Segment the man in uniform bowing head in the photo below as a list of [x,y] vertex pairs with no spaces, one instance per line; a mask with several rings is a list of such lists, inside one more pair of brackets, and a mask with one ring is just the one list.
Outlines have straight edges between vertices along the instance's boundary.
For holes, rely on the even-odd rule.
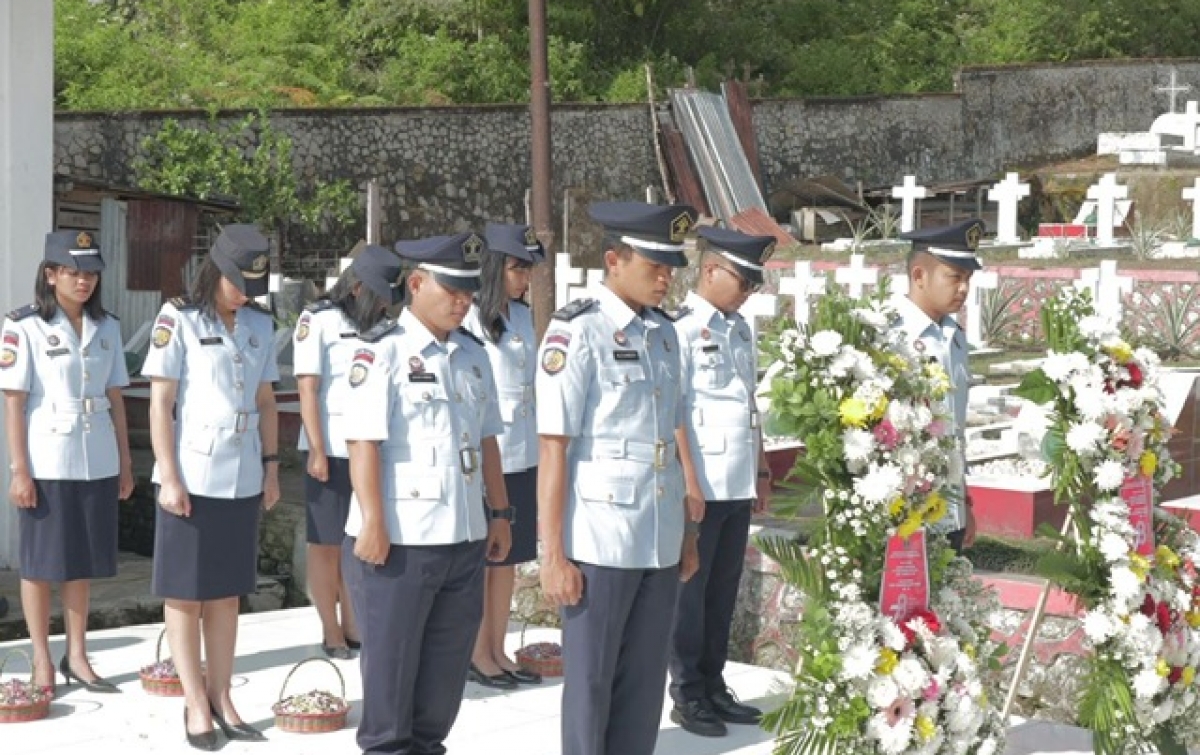
[[683,239],[694,223],[694,211],[688,206],[656,206],[634,202],[592,204],[590,216],[604,228],[605,281],[596,298],[574,302],[555,313],[541,345],[536,383],[538,428],[540,437],[538,511],[543,551],[540,580],[546,597],[561,608],[564,631],[563,754],[568,755],[652,755],[662,712],[671,623],[680,579],[688,580],[698,567],[696,534],[703,511],[685,512],[684,483],[676,432],[684,427],[679,343],[671,319],[657,308],[666,295],[675,268],[686,266]]
[[350,386],[346,428],[353,496],[342,554],[343,572],[362,636],[363,711],[356,742],[364,753],[395,755],[439,755],[459,709],[473,646],[482,617],[485,560],[502,561],[510,546],[510,515],[496,436],[503,431],[490,364],[483,345],[461,326],[479,284],[480,259],[486,245],[474,232],[395,244],[398,255],[414,267],[407,280],[411,300],[396,322],[385,321],[360,337],[364,344],[353,355],[346,379]]

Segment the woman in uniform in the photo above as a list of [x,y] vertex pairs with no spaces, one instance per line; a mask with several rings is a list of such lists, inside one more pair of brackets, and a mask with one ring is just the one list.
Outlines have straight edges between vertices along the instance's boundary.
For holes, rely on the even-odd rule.
[[537,559],[537,530],[536,503],[538,444],[533,390],[537,350],[532,311],[522,300],[529,287],[531,267],[544,259],[544,249],[528,225],[488,224],[486,231],[487,247],[481,267],[481,287],[465,325],[484,343],[497,386],[499,408],[505,431],[497,438],[500,449],[508,500],[513,510],[512,543],[507,559],[488,563],[484,600],[484,613],[472,658],[469,679],[491,688],[512,689],[519,683],[540,684],[541,676],[522,668],[508,657],[504,648],[515,581],[515,565]]
[[350,659],[352,650],[360,646],[353,613],[341,574],[340,553],[351,497],[350,471],[342,417],[350,388],[347,373],[357,348],[362,345],[358,335],[368,332],[385,318],[386,308],[400,302],[403,293],[400,258],[384,247],[373,245],[363,248],[328,294],[307,307],[299,319],[294,336],[294,373],[297,378],[304,431],[299,438],[299,450],[307,453],[305,487],[307,517],[307,587],[323,627],[322,650],[331,658]]
[[19,511],[21,600],[33,649],[33,680],[50,693],[54,688],[54,669],[48,645],[51,583],[60,583],[68,646],[58,666],[68,684],[74,678],[91,692],[119,692],[116,686],[97,676],[88,659],[85,646],[90,580],[116,575],[118,500],[130,497],[134,486],[121,388],[129,384],[118,321],[101,307],[101,273],[105,264],[90,233],[62,231],[48,234],[35,283],[35,302],[9,313],[0,336],[0,387],[5,393],[5,427],[12,477],[8,496]]
[[[150,418],[158,501],[152,583],[154,593],[163,598],[168,643],[184,689],[186,739],[196,749],[217,749],[214,720],[230,739],[258,741],[265,737],[242,720],[229,696],[238,624],[239,597],[254,592],[260,509],[269,510],[279,499],[276,405],[272,385],[278,377],[271,316],[248,301],[267,292],[268,241],[253,225],[225,226],[196,274],[189,299],[174,299],[160,309],[142,373],[152,379]],[[208,668],[201,673],[201,642]]]

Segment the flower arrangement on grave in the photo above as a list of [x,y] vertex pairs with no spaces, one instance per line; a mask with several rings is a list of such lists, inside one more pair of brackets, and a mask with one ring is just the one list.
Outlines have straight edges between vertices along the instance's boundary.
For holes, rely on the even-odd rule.
[[1053,407],[1042,448],[1051,469],[1056,503],[1067,505],[1067,525],[1061,533],[1047,533],[1059,539],[1059,549],[1039,560],[1041,574],[1076,597],[1084,610],[1083,626],[1091,653],[1078,714],[1079,723],[1093,730],[1094,752],[1113,755],[1150,744],[1166,754],[1185,753],[1184,744],[1200,738],[1200,699],[1194,681],[1200,661],[1200,538],[1183,523],[1154,505],[1163,486],[1179,473],[1167,450],[1172,425],[1163,414],[1164,399],[1159,383],[1159,359],[1150,349],[1132,347],[1120,336],[1115,322],[1098,315],[1088,294],[1066,290],[1044,304],[1041,317],[1050,352],[1040,368],[1024,378],[1017,395]]
[[972,579],[969,561],[956,558],[943,537],[926,537],[929,527],[946,515],[951,493],[943,488],[956,444],[946,398],[951,386],[944,369],[915,350],[891,324],[897,319],[884,284],[867,298],[853,299],[835,287],[820,299],[808,327],[785,322],[764,348],[773,359],[766,432],[799,439],[805,448],[791,475],[806,501],[820,501],[823,514],[807,543],[781,538],[763,538],[759,547],[780,565],[781,578],[803,592],[805,603],[796,644],[799,656],[793,693],[783,706],[767,715],[763,724],[776,733],[776,752],[794,755],[835,752],[937,755],[943,753],[990,755],[1003,750],[1003,725],[980,680],[985,667],[995,663],[996,647],[985,624],[999,608],[995,595]]

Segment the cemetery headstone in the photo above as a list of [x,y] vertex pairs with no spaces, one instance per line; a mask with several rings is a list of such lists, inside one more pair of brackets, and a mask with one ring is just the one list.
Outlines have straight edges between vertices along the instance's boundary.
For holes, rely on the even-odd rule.
[[1006,174],[1005,180],[994,185],[988,192],[989,201],[998,203],[996,242],[1006,244],[1021,242],[1017,219],[1018,215],[1018,205],[1021,199],[1030,196],[1030,184],[1020,182],[1018,173],[1011,172]]
[[891,197],[901,200],[901,215],[900,229],[903,234],[916,229],[916,200],[927,198],[928,190],[924,187],[917,184],[914,176],[906,175],[901,186],[892,186]]

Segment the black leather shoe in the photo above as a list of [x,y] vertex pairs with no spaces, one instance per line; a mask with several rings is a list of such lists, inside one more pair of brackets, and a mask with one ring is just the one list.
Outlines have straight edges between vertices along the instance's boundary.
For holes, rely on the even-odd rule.
[[517,681],[506,673],[504,672],[494,675],[485,675],[472,663],[469,668],[468,675],[468,680],[485,687],[507,690],[511,690],[517,688]]
[[719,737],[727,735],[727,727],[716,715],[709,706],[707,700],[690,700],[682,704],[676,704],[670,714],[670,719],[686,731],[703,737]]
[[361,649],[362,645],[361,641],[356,639],[352,639],[347,637],[345,640],[347,647],[352,650],[357,650]]
[[120,689],[112,683],[100,677],[90,681],[82,679],[70,668],[68,658],[65,654],[61,659],[58,667],[65,680],[65,686],[69,686],[73,680],[79,682],[82,687],[89,692],[98,693],[120,693]]
[[513,670],[506,669],[502,672],[519,684],[525,684],[534,685],[542,683],[542,675],[520,668]]
[[268,741],[261,731],[246,723],[234,724],[227,723],[210,702],[210,710],[213,720],[222,730],[229,740],[261,742],[259,741]]
[[218,739],[215,731],[211,730],[197,734],[193,734],[187,730],[188,716],[186,706],[184,712],[185,734],[187,742],[190,746],[196,749],[206,751],[216,751],[218,748]]
[[322,649],[326,656],[334,659],[349,660],[353,658],[352,650],[349,645],[343,646],[332,646],[322,643]]
[[757,708],[740,703],[730,690],[726,689],[710,695],[709,700],[713,712],[723,721],[736,724],[759,724],[763,712]]

